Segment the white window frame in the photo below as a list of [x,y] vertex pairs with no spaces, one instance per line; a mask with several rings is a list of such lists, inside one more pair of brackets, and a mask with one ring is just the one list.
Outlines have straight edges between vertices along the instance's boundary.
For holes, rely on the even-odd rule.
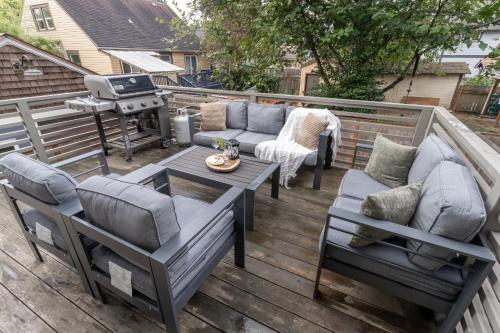
[[[186,54],[184,55],[185,69],[186,73],[192,74],[198,71],[198,60],[196,55],[192,54]],[[194,59],[195,66],[193,71],[193,63],[192,59]],[[188,65],[189,62],[189,67]]]
[[[70,61],[75,64],[81,66],[81,58],[79,52],[80,51],[74,50],[70,50],[66,51],[67,56]],[[73,62],[72,56],[77,56],[79,61],[78,63],[74,61]]]
[[[170,53],[160,53],[160,59],[167,62],[172,63],[172,54]],[[163,58],[168,58],[168,60],[167,60]]]
[[41,5],[32,6],[31,9],[33,19],[36,27],[38,31],[55,30],[55,26],[53,18],[48,4],[39,4]]
[[[133,65],[128,63],[121,60],[120,59],[120,63],[123,75],[124,74],[141,73],[141,69]],[[126,72],[125,70],[125,66],[129,66],[130,70],[130,72]]]

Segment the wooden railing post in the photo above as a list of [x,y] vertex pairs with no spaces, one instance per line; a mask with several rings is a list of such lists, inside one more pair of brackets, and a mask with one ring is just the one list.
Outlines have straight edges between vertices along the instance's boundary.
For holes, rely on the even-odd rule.
[[17,108],[22,119],[30,140],[35,151],[36,155],[41,162],[49,163],[49,159],[44,146],[40,133],[37,128],[28,104],[26,101],[17,101]]
[[428,132],[434,109],[433,107],[422,107],[417,123],[415,128],[415,132],[411,144],[414,146],[418,146],[424,139]]

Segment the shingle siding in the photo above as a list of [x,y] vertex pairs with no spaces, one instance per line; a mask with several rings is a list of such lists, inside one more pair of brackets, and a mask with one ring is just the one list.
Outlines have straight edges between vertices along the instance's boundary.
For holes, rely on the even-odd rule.
[[[77,72],[46,59],[27,52],[11,45],[6,45],[0,48],[0,99],[7,99],[31,96],[62,93],[76,91],[82,91],[86,90],[83,81],[83,74]],[[12,66],[12,60],[20,59],[22,55],[28,55],[33,61],[33,66],[43,72],[43,75],[26,78],[22,72],[15,71]]]

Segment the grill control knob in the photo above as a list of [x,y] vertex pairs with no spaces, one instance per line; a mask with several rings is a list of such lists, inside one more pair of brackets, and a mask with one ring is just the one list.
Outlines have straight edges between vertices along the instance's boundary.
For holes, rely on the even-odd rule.
[[146,107],[147,105],[147,103],[146,102],[142,102],[139,104],[143,107]]
[[152,101],[154,105],[155,103],[155,105],[159,103],[159,100],[156,98],[155,97]]
[[130,110],[134,109],[134,105],[131,103],[127,105],[127,108]]

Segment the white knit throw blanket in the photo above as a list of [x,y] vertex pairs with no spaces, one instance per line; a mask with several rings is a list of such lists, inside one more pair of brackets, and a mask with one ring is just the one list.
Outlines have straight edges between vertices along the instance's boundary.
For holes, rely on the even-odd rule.
[[282,164],[281,165],[280,184],[288,188],[288,181],[295,176],[298,169],[303,163],[308,154],[314,151],[295,142],[295,138],[305,119],[309,113],[313,113],[317,116],[326,118],[329,122],[327,129],[331,129],[333,137],[332,143],[333,157],[332,161],[335,160],[337,149],[341,144],[340,139],[341,137],[340,132],[341,124],[339,119],[326,109],[313,109],[300,107],[295,109],[290,114],[276,140],[262,142],[257,145],[255,151],[255,156],[258,158]]

